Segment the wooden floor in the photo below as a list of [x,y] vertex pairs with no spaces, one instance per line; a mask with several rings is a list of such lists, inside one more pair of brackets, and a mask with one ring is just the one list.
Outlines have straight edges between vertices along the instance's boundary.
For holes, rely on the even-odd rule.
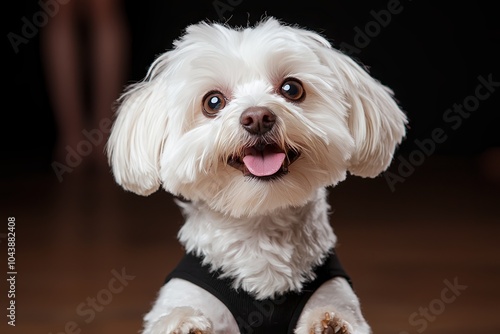
[[[366,317],[375,333],[388,334],[438,333],[443,334],[500,334],[500,186],[486,180],[478,171],[475,160],[456,158],[434,158],[428,160],[392,192],[384,178],[369,180],[352,177],[329,192],[333,210],[332,222],[339,239],[338,251],[344,265],[352,277]],[[148,310],[167,273],[181,257],[182,249],[176,240],[176,233],[182,223],[182,217],[167,193],[159,192],[147,198],[124,192],[109,177],[83,173],[66,174],[63,182],[59,183],[54,174],[30,175],[2,180],[2,206],[1,251],[6,254],[7,216],[16,217],[16,327],[7,326],[7,316],[1,315],[0,333],[36,334],[86,333],[137,333],[141,327],[141,318]],[[8,286],[3,278],[1,286],[1,309],[6,314]]]

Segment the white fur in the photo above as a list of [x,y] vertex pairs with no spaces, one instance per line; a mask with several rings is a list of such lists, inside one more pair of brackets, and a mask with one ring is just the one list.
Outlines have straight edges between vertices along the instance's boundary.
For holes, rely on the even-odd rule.
[[225,276],[234,278],[234,288],[242,288],[254,295],[259,299],[263,299],[290,291],[300,291],[304,281],[313,279],[311,268],[321,264],[329,251],[334,247],[336,238],[329,224],[327,213],[329,207],[325,200],[326,196],[324,188],[317,192],[316,198],[302,207],[290,208],[286,210],[278,210],[272,215],[266,215],[236,219],[212,210],[202,203],[195,203],[182,205],[187,218],[179,234],[179,239],[188,252],[193,252],[204,257],[204,262],[210,264],[213,269],[221,269]]
[[[375,177],[389,166],[396,146],[404,136],[406,117],[394,101],[390,90],[371,77],[351,59],[331,47],[326,39],[311,31],[282,24],[270,17],[254,27],[234,29],[218,24],[201,23],[188,27],[185,34],[174,43],[175,48],[156,58],[145,80],[130,87],[122,97],[108,145],[108,152],[116,181],[126,189],[142,195],[149,195],[161,187],[190,201],[180,205],[187,219],[178,236],[187,251],[203,256],[205,263],[234,279],[234,286],[245,289],[259,299],[275,296],[287,291],[299,291],[303,283],[313,278],[312,268],[321,263],[328,252],[335,246],[336,238],[329,224],[325,187],[334,185],[345,179],[347,172],[364,177]],[[256,141],[254,136],[243,129],[239,117],[248,107],[267,107],[276,115],[276,123],[265,139],[300,152],[300,157],[289,166],[289,174],[269,182],[245,176],[227,163],[228,159]],[[188,323],[197,323],[200,331],[226,333],[217,327],[216,320],[225,319],[228,311],[205,295],[196,302],[191,299],[182,299],[179,293],[202,294],[187,283],[176,291],[169,282],[163,289],[152,311],[147,315],[144,333],[156,333],[158,326],[166,329],[162,333],[189,333]],[[317,313],[325,308],[349,322],[355,333],[369,333],[369,328],[362,317],[357,299],[347,284],[328,283],[319,296],[316,292],[303,313],[316,315],[302,317],[296,333],[305,334],[317,323]],[[226,106],[212,119],[202,113],[202,97],[211,90],[219,90],[227,99]],[[291,102],[279,94],[280,84],[288,77],[300,79],[307,94],[302,102]],[[321,296],[340,297],[334,304],[321,303]]]
[[169,333],[181,327],[181,322],[185,321],[185,327],[191,323],[198,326],[197,329],[222,334],[231,334],[238,333],[238,329],[237,324],[232,315],[222,302],[205,290],[189,282],[175,278],[162,287],[160,291],[157,299],[151,311],[146,315],[144,333],[154,334],[153,328],[159,328],[158,334],[162,334]]
[[332,318],[335,316],[339,317],[348,324],[352,329],[352,333],[361,334],[370,333],[370,329],[368,325],[361,314],[359,301],[351,288],[345,279],[341,278],[336,278],[324,283],[313,295],[306,304],[297,325],[296,334],[309,334],[311,329],[314,328],[316,334],[317,328],[321,322],[325,313],[329,312]]

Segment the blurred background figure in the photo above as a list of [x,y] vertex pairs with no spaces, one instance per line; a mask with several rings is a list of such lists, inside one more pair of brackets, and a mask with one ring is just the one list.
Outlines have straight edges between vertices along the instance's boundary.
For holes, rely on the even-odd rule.
[[[96,129],[102,136],[102,140],[96,134],[91,146],[91,152],[82,159],[82,163],[98,170],[109,170],[104,152],[108,129],[102,129],[102,122],[109,124],[112,118],[113,106],[123,87],[129,62],[129,35],[125,11],[120,0],[72,0],[59,7],[59,11],[42,31],[41,41],[43,61],[47,80],[47,86],[58,129],[58,134],[54,157],[56,161],[64,162],[68,149],[76,150],[80,142],[89,139],[84,137],[83,131],[97,133]],[[74,169],[85,170],[80,167]]]

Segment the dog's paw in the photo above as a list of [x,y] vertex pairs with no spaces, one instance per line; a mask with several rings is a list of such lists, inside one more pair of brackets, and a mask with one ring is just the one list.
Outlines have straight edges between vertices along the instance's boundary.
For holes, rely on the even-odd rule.
[[351,325],[346,321],[342,319],[333,312],[325,312],[324,317],[313,325],[310,330],[310,334],[354,334]]
[[212,323],[201,312],[189,307],[180,307],[173,309],[171,313],[158,319],[151,324],[149,324],[143,332],[143,334],[213,334]]

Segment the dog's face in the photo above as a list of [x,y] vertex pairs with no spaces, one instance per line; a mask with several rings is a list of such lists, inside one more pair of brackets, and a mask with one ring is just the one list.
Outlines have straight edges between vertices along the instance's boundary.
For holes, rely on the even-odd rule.
[[126,189],[146,196],[163,185],[165,190],[193,201],[202,201],[215,210],[234,216],[265,214],[279,208],[304,205],[319,188],[335,184],[344,179],[347,171],[365,177],[375,177],[388,166],[395,148],[404,135],[406,118],[392,98],[390,91],[372,78],[350,58],[331,48],[324,38],[310,31],[283,25],[273,19],[269,19],[252,28],[234,30],[220,25],[203,23],[188,27],[185,35],[175,42],[175,48],[156,59],[144,81],[131,86],[123,96],[108,144],[108,151],[116,180]]

